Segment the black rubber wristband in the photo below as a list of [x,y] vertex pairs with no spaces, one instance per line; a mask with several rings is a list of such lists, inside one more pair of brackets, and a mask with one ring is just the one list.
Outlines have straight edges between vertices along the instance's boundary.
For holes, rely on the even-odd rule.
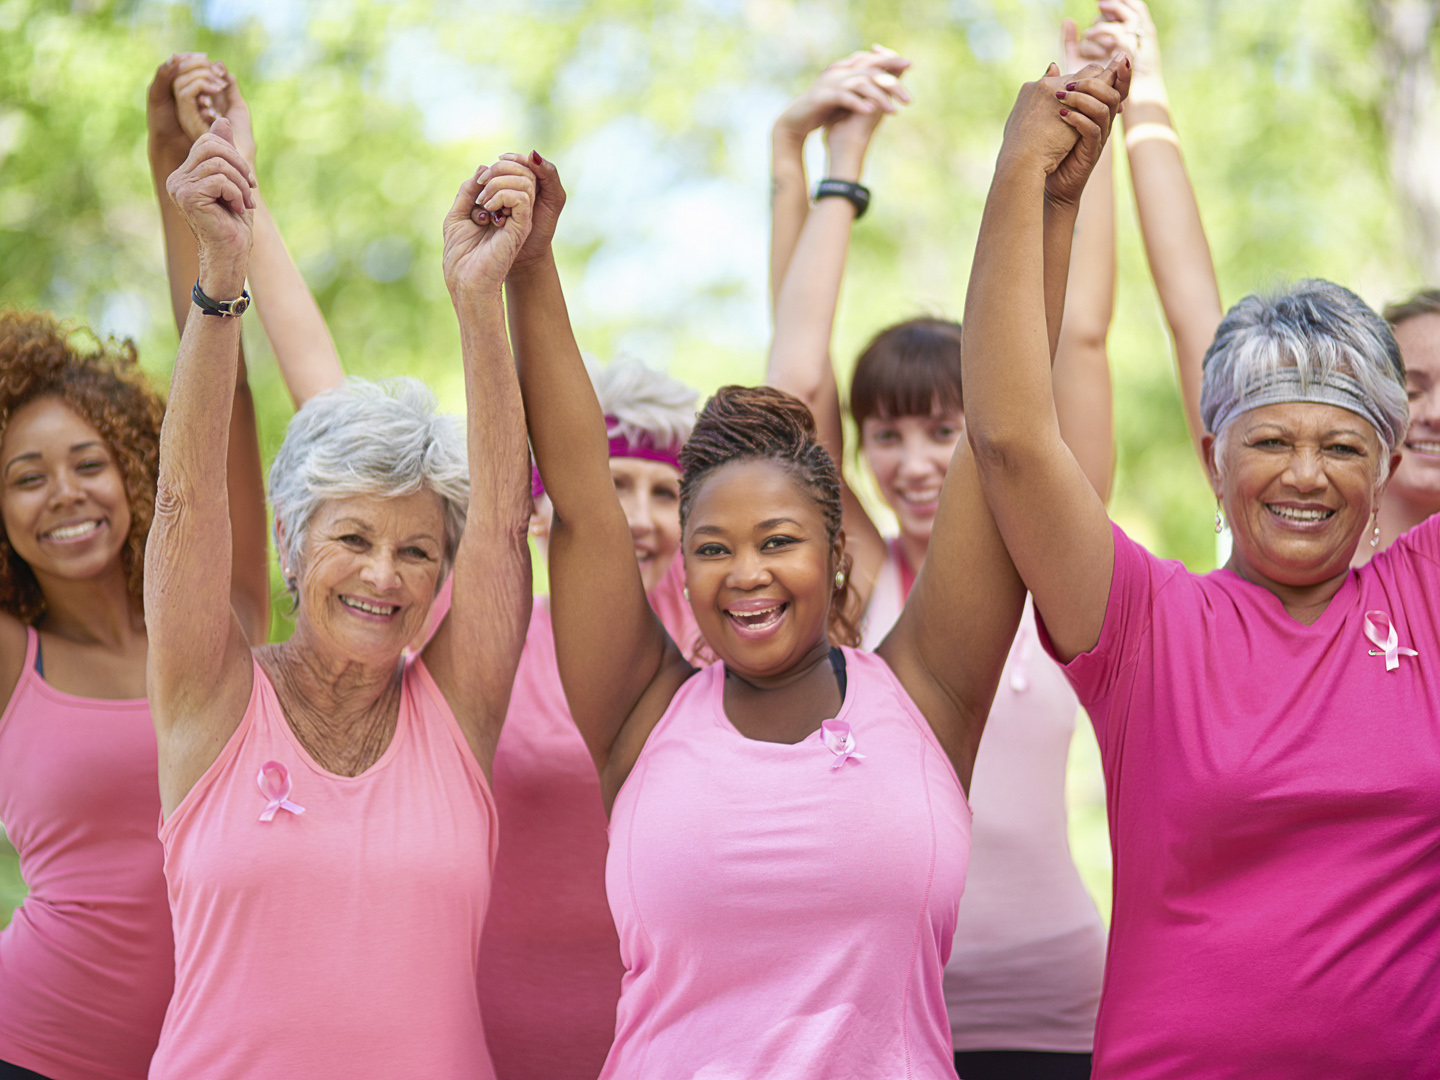
[[223,317],[237,317],[243,315],[250,305],[251,300],[248,291],[242,289],[241,297],[227,301],[216,301],[201,290],[198,279],[192,290],[192,300],[205,314]]
[[863,217],[869,206],[871,194],[868,188],[859,183],[835,179],[822,179],[815,188],[814,201],[827,197],[838,197],[846,199],[855,207],[855,219]]

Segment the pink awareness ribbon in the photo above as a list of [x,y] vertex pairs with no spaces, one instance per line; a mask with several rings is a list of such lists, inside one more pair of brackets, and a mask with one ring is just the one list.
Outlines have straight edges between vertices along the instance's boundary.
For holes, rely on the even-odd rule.
[[289,798],[292,788],[291,781],[286,766],[276,761],[268,761],[261,767],[257,781],[262,794],[268,801],[266,806],[259,816],[259,821],[270,822],[279,810],[283,809],[297,815],[305,813],[304,808],[292,802]]
[[1371,656],[1385,656],[1386,671],[1395,671],[1399,666],[1399,656],[1419,657],[1414,649],[1398,646],[1398,634],[1388,614],[1378,609],[1364,613],[1364,634],[1378,648],[1368,651]]
[[832,771],[841,768],[847,760],[854,759],[857,763],[866,756],[856,750],[856,741],[849,722],[836,719],[829,719],[822,722],[820,729],[823,743],[837,756],[831,766]]

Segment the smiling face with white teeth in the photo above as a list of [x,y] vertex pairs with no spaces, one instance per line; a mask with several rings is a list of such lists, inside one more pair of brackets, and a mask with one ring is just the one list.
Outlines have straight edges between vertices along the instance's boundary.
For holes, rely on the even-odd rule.
[[328,651],[360,662],[382,664],[394,661],[424,627],[438,588],[445,537],[444,507],[439,494],[426,490],[409,495],[382,498],[364,496],[330,499],[320,504],[309,526],[300,565],[291,570],[298,578],[297,634],[316,639]]
[[964,420],[960,410],[938,410],[927,416],[867,417],[861,425],[861,447],[886,504],[895,512],[903,536],[928,544],[938,507],[940,491],[958,442],[964,433]]
[[692,498],[683,549],[690,600],[698,625],[708,644],[730,669],[753,682],[783,677],[829,648],[827,635],[836,569],[843,551],[843,537],[830,542],[823,511],[813,492],[784,465],[768,459],[744,459],[722,466],[705,479]]
[[92,580],[108,574],[123,573],[121,557],[131,526],[131,515],[121,471],[99,431],[75,411],[55,397],[41,397],[14,411],[0,441],[0,512],[6,533],[17,554],[30,566],[44,589],[47,580]]
[[1410,427],[1403,445],[1403,459],[1392,480],[1391,495],[1412,502],[1429,514],[1440,512],[1440,314],[1423,314],[1406,319],[1393,329],[1406,366],[1406,384],[1410,415]]
[[1205,436],[1205,453],[1213,487],[1222,502],[1234,541],[1229,567],[1248,580],[1270,588],[1305,589],[1343,576],[1367,529],[1380,492],[1387,451],[1371,424],[1351,411],[1328,404],[1287,403],[1262,406],[1240,414],[1220,435]]

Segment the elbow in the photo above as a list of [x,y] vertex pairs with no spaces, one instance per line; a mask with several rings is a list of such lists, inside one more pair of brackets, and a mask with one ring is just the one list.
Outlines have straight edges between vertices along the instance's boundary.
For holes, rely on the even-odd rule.
[[966,436],[981,475],[1002,475],[1012,469],[1019,451],[1015,434],[974,422],[972,418],[967,415]]

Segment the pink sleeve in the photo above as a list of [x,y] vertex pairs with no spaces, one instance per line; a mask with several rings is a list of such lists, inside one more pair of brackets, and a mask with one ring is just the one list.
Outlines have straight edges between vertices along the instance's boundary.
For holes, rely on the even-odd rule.
[[1402,535],[1395,543],[1396,548],[1405,548],[1435,564],[1440,564],[1440,514],[1434,514]]
[[1183,567],[1178,563],[1160,560],[1126,535],[1119,526],[1112,523],[1115,559],[1109,598],[1099,639],[1091,650],[1078,655],[1067,664],[1059,662],[1037,607],[1036,614],[1038,636],[1047,654],[1058,663],[1090,716],[1103,747],[1106,737],[1104,723],[1110,699],[1122,674],[1132,667],[1141,650],[1149,640],[1156,593]]
[[684,595],[685,580],[682,555],[676,554],[665,576],[648,596],[654,610],[672,639],[686,658],[693,661],[700,642],[700,634],[689,602]]

